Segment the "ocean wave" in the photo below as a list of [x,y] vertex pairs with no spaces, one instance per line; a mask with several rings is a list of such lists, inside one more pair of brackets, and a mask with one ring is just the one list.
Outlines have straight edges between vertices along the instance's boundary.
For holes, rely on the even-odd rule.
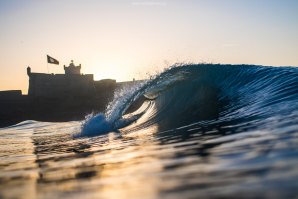
[[[224,128],[226,132],[231,131],[228,127],[243,126],[247,129],[267,128],[270,126],[286,125],[281,121],[291,121],[298,124],[298,69],[294,67],[270,67],[250,65],[231,65],[209,64],[192,64],[184,65],[174,66],[157,75],[153,78],[119,93],[109,105],[105,114],[101,113],[87,119],[82,126],[82,131],[81,135],[85,136],[102,134],[111,131],[119,131],[123,133],[127,133],[147,129],[152,127],[157,128],[156,132],[166,131],[189,126],[207,126],[210,128]],[[147,100],[137,112],[124,116],[128,108],[141,96],[145,96]]]

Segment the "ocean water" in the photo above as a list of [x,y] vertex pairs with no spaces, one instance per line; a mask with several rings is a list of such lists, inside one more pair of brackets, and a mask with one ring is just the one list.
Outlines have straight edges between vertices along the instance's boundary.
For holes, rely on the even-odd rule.
[[[241,65],[229,65],[195,64],[174,66],[138,85],[117,92],[104,113],[88,115],[84,121],[78,122],[53,123],[33,121],[27,121],[8,127],[0,129],[0,198],[142,198],[146,199],[159,198],[298,198],[298,69],[294,67],[272,67]],[[127,110],[136,100],[143,96],[147,99],[137,111],[127,114]]]

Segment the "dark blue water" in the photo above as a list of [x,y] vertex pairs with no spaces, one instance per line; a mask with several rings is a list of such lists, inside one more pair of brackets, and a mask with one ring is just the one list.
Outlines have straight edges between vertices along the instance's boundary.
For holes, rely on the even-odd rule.
[[[50,123],[28,121],[0,130],[0,198],[22,198],[26,194],[33,198],[190,198],[297,198],[298,192],[298,69],[294,67],[271,67],[240,65],[221,65],[201,64],[174,66],[144,82],[117,92],[104,113],[89,115],[84,122]],[[142,106],[135,112],[126,115],[127,109],[142,95],[146,98]]]

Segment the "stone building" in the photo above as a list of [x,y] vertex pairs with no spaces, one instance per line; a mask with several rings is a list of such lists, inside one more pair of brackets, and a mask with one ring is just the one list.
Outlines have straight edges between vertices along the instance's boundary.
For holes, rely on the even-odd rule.
[[68,67],[64,65],[65,74],[55,74],[35,73],[31,72],[31,68],[29,66],[27,69],[27,73],[29,77],[29,89],[28,93],[29,97],[38,98],[92,98],[96,96],[95,88],[94,83],[93,74],[88,74],[84,75],[80,73],[81,65],[77,66],[74,65],[73,60]]

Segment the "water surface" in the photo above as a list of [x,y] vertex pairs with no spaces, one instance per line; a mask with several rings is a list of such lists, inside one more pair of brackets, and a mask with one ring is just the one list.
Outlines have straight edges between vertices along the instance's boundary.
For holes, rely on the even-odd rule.
[[[234,66],[225,65],[185,65],[169,69],[150,80],[131,89],[120,91],[104,113],[91,116],[86,120],[81,128],[82,122],[51,123],[34,121],[25,121],[16,125],[0,129],[0,198],[209,198],[296,198],[298,193],[298,69],[291,67]],[[125,115],[127,108],[138,98],[144,95],[148,98],[139,110],[131,114]]]

